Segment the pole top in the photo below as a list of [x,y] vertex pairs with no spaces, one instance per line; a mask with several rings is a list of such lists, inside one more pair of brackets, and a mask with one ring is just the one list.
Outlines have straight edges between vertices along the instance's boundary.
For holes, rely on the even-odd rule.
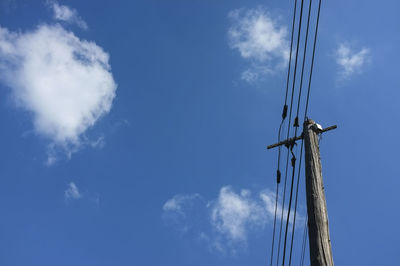
[[315,124],[316,124],[314,120],[310,119],[307,118],[304,122],[304,125]]
[[[309,119],[307,119],[304,123],[304,127],[311,127],[313,131],[314,131],[319,134],[332,130],[337,128],[337,125],[330,126],[326,128],[322,128],[322,126],[318,124],[313,120]],[[286,145],[294,142],[298,140],[303,138],[303,134],[302,134],[299,136],[287,139],[271,145],[267,146],[267,149],[271,149],[282,145]]]

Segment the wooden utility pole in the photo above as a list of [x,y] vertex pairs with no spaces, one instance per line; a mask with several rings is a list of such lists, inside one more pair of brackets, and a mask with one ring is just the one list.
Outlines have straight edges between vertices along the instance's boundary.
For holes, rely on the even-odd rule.
[[318,135],[324,132],[337,128],[337,126],[331,126],[324,129],[312,120],[308,120],[304,122],[303,133],[301,136],[291,138],[268,146],[267,148],[269,149],[283,145],[290,147],[298,140],[303,138],[305,146],[306,193],[308,217],[310,261],[312,266],[333,266],[333,260],[329,232],[328,219],[328,215],[325,197],[319,148],[319,140]]
[[306,193],[308,217],[309,239],[310,261],[312,266],[334,266],[329,232],[328,219],[328,215],[325,197],[319,148],[319,141],[318,134],[322,131],[313,120],[305,121],[303,130],[305,147],[305,155],[306,189]]

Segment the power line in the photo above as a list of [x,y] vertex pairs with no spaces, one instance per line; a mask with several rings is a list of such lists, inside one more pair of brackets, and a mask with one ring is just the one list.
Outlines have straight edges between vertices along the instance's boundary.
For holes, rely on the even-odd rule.
[[310,0],[309,5],[308,15],[305,40],[303,55],[303,58],[301,75],[299,91],[298,102],[296,116],[294,125],[295,127],[295,138],[297,135],[297,130],[299,126],[298,115],[299,115],[300,105],[302,92],[304,73],[305,64],[306,60],[307,48],[308,41],[309,29],[311,13],[312,4],[312,0]]
[[297,210],[298,196],[300,177],[301,165],[302,161],[303,147],[304,142],[302,138],[300,155],[299,166],[297,181],[297,186],[296,190],[294,214],[293,220],[292,233],[291,244],[290,248],[289,265],[291,265],[292,255],[293,245],[295,230],[296,218]]
[[279,183],[277,182],[276,186],[276,190],[275,207],[275,212],[274,219],[273,232],[272,245],[271,258],[270,265],[272,266],[273,260],[274,241],[275,237],[276,220],[277,212],[278,196]]
[[[282,121],[281,121],[278,133],[278,142],[280,141],[281,137],[281,129],[287,115],[287,108],[288,110],[287,102],[289,82],[291,67],[293,44],[293,42],[294,30],[296,18],[297,4],[297,0],[295,0],[295,2],[293,10],[293,14],[292,29],[291,38],[290,51],[288,69],[287,79],[286,86],[285,100],[283,109],[282,114]],[[272,242],[271,255],[270,266],[272,266],[273,260],[275,241],[277,210],[278,198],[278,194],[279,190],[278,189],[281,177],[280,167],[281,147],[279,147],[278,151],[278,155],[277,178],[277,185],[276,194],[275,211],[274,220],[273,235]],[[286,188],[286,179],[285,181],[285,190]],[[278,261],[279,259],[279,252],[278,254]],[[280,239],[279,241],[279,247],[280,245]]]
[[[283,249],[282,265],[285,265],[286,249],[288,230],[293,197],[293,190],[295,182],[296,164],[296,158],[294,152],[293,154],[294,141],[287,144],[287,154],[285,172],[285,178],[283,195],[278,248],[277,265],[279,265],[279,258],[281,245],[283,218],[285,203],[287,178],[289,161],[289,151],[292,155],[291,163],[292,167],[292,176],[290,188],[290,194],[286,219],[286,224]],[[289,140],[292,115],[294,93],[295,93],[297,69],[301,36],[302,23],[304,0],[302,0],[301,5],[300,16],[298,28],[296,52],[295,63],[293,73],[291,96],[288,123],[287,140]],[[296,115],[294,123],[294,140],[297,136],[297,132],[299,125],[299,119],[298,119],[301,101],[305,65],[307,50],[310,21],[312,5],[312,0],[310,0],[308,13],[307,26],[304,48],[299,90]],[[286,85],[285,102],[282,114],[282,119],[278,133],[278,143],[280,143],[282,127],[286,117],[288,109],[287,102],[289,93],[288,89],[290,81],[290,77],[294,34],[294,29],[296,18],[297,0],[295,0],[292,28],[290,51],[288,73]],[[319,0],[317,20],[316,24],[310,73],[308,82],[307,97],[305,108],[304,120],[306,120],[308,109],[312,76],[314,64],[317,38],[320,16],[321,0]],[[278,158],[277,181],[274,224],[272,246],[271,259],[270,264],[272,266],[273,260],[274,243],[275,239],[279,186],[281,174],[280,171],[280,165],[281,147],[279,146]],[[291,264],[293,247],[298,197],[299,186],[301,169],[301,165],[299,165],[295,197],[292,235],[291,239],[289,265]],[[300,155],[300,164],[301,164],[303,153],[303,140]],[[303,251],[302,259],[304,262],[304,251]],[[305,242],[303,235],[303,243]],[[306,249],[303,246],[302,250]]]
[[[306,34],[303,55],[303,59],[302,66],[300,83],[297,110],[294,126],[295,126],[295,137],[297,137],[297,132],[299,125],[298,117],[299,113],[303,82],[304,75],[304,71],[306,59],[308,39],[310,21],[312,4],[312,0],[309,1],[308,14],[306,32]],[[291,265],[292,258],[293,244],[295,232],[295,228],[297,211],[298,195],[300,178],[302,158],[303,152],[303,146],[304,142],[302,139],[301,145],[300,158],[298,166],[298,171],[297,184],[295,194],[295,202],[293,218],[292,235],[291,240],[289,260],[289,265]],[[292,180],[293,184],[294,180]],[[289,211],[290,213],[290,208]]]
[[286,88],[285,101],[285,105],[287,105],[287,100],[289,83],[291,66],[292,56],[293,44],[294,30],[296,17],[297,5],[297,0],[295,0],[294,10],[293,15],[292,27],[291,38],[290,52],[289,59],[289,63],[287,77]]
[[304,265],[304,261],[306,246],[307,239],[308,227],[308,215],[306,215],[304,226],[303,235],[303,239],[301,251],[301,256],[300,265],[302,266]]
[[311,84],[312,77],[313,71],[315,54],[317,39],[319,23],[320,16],[321,2],[323,1],[319,0],[318,12],[316,26],[315,32],[313,49],[312,60],[311,66],[309,79],[307,96],[306,105],[305,109],[304,120],[306,119],[307,115],[309,100]]
[[[311,84],[313,71],[315,55],[316,47],[318,32],[320,15],[321,5],[322,0],[319,0],[317,18],[315,31],[313,48],[311,65],[308,86],[306,102],[304,116],[304,121],[306,120],[307,116],[309,101]],[[301,258],[300,265],[303,266],[304,264],[306,246],[307,242],[308,228],[308,215],[306,215],[303,234],[303,239],[301,253]],[[313,0],[310,0],[310,6],[312,1]],[[303,146],[303,139],[302,141],[302,148]],[[292,238],[292,242],[293,244],[293,240]]]
[[[290,129],[290,125],[292,110],[293,101],[295,84],[296,80],[297,67],[298,57],[299,47],[301,35],[301,29],[303,12],[304,0],[302,0],[300,14],[298,31],[297,44],[296,51],[295,66],[294,70],[293,81],[290,110],[289,119],[287,138],[288,139],[289,139]],[[292,153],[293,154],[292,161],[292,178],[290,194],[289,201],[288,211],[287,215],[285,233],[284,243],[283,250],[283,254],[282,265],[284,265],[285,264],[286,246],[287,239],[288,225],[290,217],[291,204],[292,202],[293,184],[295,172],[295,159],[296,161],[294,154]],[[293,144],[291,148],[292,150],[293,146]]]
[[284,189],[282,203],[281,213],[280,226],[279,238],[278,245],[277,264],[277,266],[279,265],[279,260],[281,245],[282,227],[283,223],[284,207],[285,200],[286,194],[286,189],[287,177],[289,158],[289,147],[287,152],[286,167],[285,174]]

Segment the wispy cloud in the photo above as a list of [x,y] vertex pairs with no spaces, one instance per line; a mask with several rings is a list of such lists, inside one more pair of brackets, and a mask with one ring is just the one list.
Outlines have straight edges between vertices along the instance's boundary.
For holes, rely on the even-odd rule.
[[83,193],[81,190],[75,183],[76,182],[71,182],[67,184],[67,188],[64,191],[64,198],[65,202],[67,205],[73,201],[81,200],[79,201],[84,204],[88,204],[93,207],[100,208],[100,204],[101,198],[100,193],[96,192],[91,192],[87,190],[86,189]]
[[68,185],[67,189],[64,192],[64,196],[65,200],[76,200],[82,198],[82,194],[80,192],[78,188],[74,182],[70,182]]
[[56,1],[48,1],[48,6],[52,9],[53,13],[53,18],[57,20],[72,24],[74,24],[81,28],[85,30],[88,29],[87,23],[79,16],[77,10],[74,9],[65,5],[61,5]]
[[192,226],[193,222],[189,220],[189,216],[195,216],[195,213],[192,213],[193,209],[197,209],[203,207],[198,203],[202,203],[203,199],[199,194],[195,193],[196,194],[189,194],[185,195],[179,194],[174,196],[170,199],[166,201],[162,208],[163,212],[162,217],[165,223],[171,225],[175,225],[179,232],[186,233]]
[[110,111],[117,87],[112,75],[109,63],[109,55],[99,46],[93,42],[80,39],[71,32],[56,24],[57,25],[41,25],[34,30],[23,33],[17,32],[12,32],[5,28],[0,27],[0,69],[2,73],[0,81],[10,87],[17,106],[30,112],[33,116],[34,129],[36,133],[50,140],[48,164],[56,162],[56,148],[62,148],[69,156],[85,142],[81,137],[87,129],[93,126],[98,119]]
[[195,193],[197,194],[183,195],[176,195],[171,198],[172,199],[167,200],[163,206],[163,211],[168,212],[175,212],[184,213],[184,208],[194,200],[201,198],[200,194]]
[[[163,217],[173,217],[174,224],[183,232],[187,232],[189,228],[193,228],[193,216],[208,216],[203,225],[198,225],[193,229],[197,231],[198,238],[206,242],[212,250],[224,253],[235,253],[239,250],[246,249],[249,235],[253,232],[262,231],[266,225],[273,221],[275,210],[275,194],[268,190],[263,190],[254,196],[250,190],[242,189],[239,194],[233,190],[229,185],[221,188],[217,198],[207,202],[200,194],[177,195],[166,202],[163,207]],[[281,213],[282,207],[278,203],[278,213]],[[300,215],[296,218],[301,221],[305,219]],[[284,218],[287,214],[287,210],[284,210]],[[293,213],[290,218],[293,219]]]
[[289,55],[289,43],[287,39],[288,36],[286,27],[280,23],[278,18],[275,18],[264,9],[259,8],[255,9],[239,9],[231,11],[229,14],[232,24],[228,32],[230,47],[234,49],[238,50],[241,56],[248,61],[250,67],[242,73],[242,79],[249,82],[253,82],[262,78],[267,74],[275,73],[283,69],[287,63]]
[[367,48],[363,48],[359,50],[352,49],[350,45],[345,43],[340,43],[337,48],[335,52],[336,62],[339,68],[339,74],[341,79],[347,79],[355,73],[360,73],[367,62],[368,63],[370,60],[370,50]]

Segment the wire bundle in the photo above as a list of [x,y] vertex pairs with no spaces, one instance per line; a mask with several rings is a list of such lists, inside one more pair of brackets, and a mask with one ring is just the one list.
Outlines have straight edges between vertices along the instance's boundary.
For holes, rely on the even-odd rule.
[[[294,5],[291,39],[285,97],[282,115],[282,120],[279,127],[278,134],[278,142],[281,141],[282,128],[286,120],[288,108],[289,108],[287,135],[287,140],[290,138],[293,106],[294,94],[298,92],[296,115],[294,119],[294,138],[297,137],[299,122],[299,115],[302,97],[302,89],[306,65],[308,40],[312,9],[312,0],[309,0],[306,31],[302,32],[302,27],[304,6],[304,0],[301,0],[299,15],[296,50],[293,71],[292,69],[292,57],[294,38],[294,31],[296,24],[297,4],[297,0],[295,0]],[[294,210],[293,214],[289,258],[288,264],[291,266],[295,228],[299,186],[301,165],[303,152],[303,141],[302,139],[300,154],[300,159],[298,164],[296,164],[296,157],[293,151],[295,143],[286,144],[287,152],[281,212],[279,235],[279,239],[277,247],[276,265],[278,266],[280,261],[284,266],[286,262],[286,254],[290,220],[291,216],[293,196],[294,196]],[[313,44],[313,49],[311,61],[309,68],[309,75],[306,101],[304,109],[304,123],[307,117],[308,108],[313,70],[320,15],[321,4],[321,0],[319,0]],[[274,256],[275,241],[279,191],[279,186],[281,179],[280,165],[281,149],[280,145],[278,151],[277,182],[276,186],[275,209],[272,243],[270,265],[273,266]],[[285,232],[283,240],[283,248],[281,244],[282,236],[282,229],[284,221],[287,180],[289,169],[289,158],[290,154],[292,155],[291,162],[292,170],[292,174],[290,182],[290,189],[289,200],[287,208],[286,219]],[[296,91],[297,70],[299,58],[299,53],[301,37],[302,33],[305,35],[303,47],[302,64],[300,78],[300,83]],[[306,222],[303,234],[303,240],[301,250],[301,266],[304,262],[304,256],[307,237]],[[292,85],[290,106],[287,105],[290,82]],[[296,168],[298,168],[297,173],[297,184],[295,181]],[[295,194],[293,193],[295,184],[296,184]],[[293,73],[293,79],[290,78],[292,71]],[[281,247],[282,249],[282,260],[281,257]]]

